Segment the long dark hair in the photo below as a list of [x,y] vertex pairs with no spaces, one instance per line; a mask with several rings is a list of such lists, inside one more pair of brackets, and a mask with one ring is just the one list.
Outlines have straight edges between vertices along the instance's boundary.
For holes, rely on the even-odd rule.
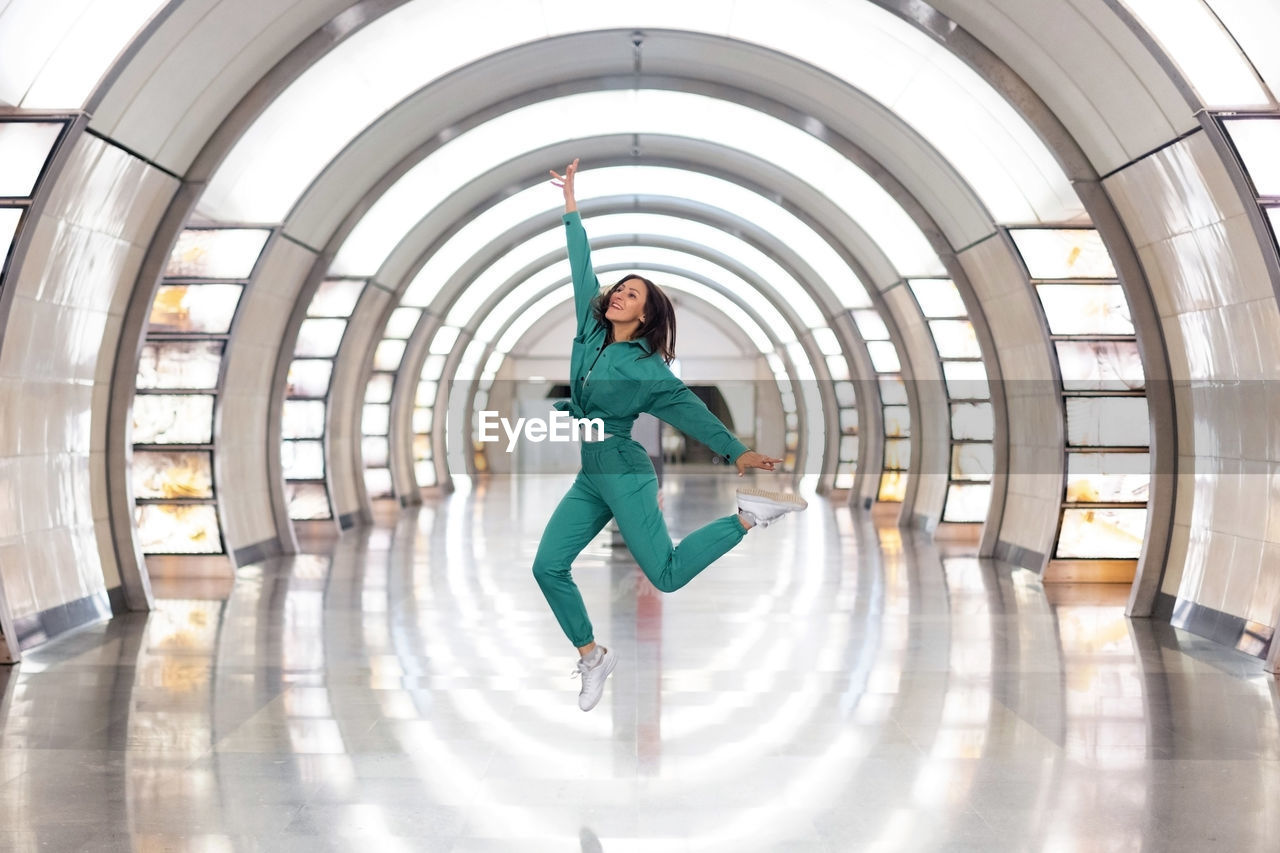
[[645,318],[634,337],[647,339],[650,350],[643,358],[658,352],[668,365],[675,359],[676,325],[674,306],[664,292],[653,282],[639,275],[629,274],[596,297],[592,304],[593,315],[606,330],[606,343],[613,343],[613,325],[605,316],[610,299],[627,281],[638,280],[645,284],[647,292],[644,311]]

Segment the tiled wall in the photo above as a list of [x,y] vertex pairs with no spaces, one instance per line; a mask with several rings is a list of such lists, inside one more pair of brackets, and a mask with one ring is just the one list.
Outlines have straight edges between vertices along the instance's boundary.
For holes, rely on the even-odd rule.
[[[1056,532],[1063,484],[1063,414],[1048,348],[1031,289],[1008,244],[1001,237],[992,237],[964,251],[958,257],[987,316],[1003,377],[1009,417],[1009,462],[1008,495],[998,537],[998,556],[1017,558],[1019,548],[1044,558],[1050,553]],[[1027,567],[1040,570],[1041,564]]]
[[27,226],[35,229],[24,265],[11,273],[4,286],[16,288],[0,351],[0,515],[0,571],[15,622],[90,597],[105,605],[105,591],[120,584],[108,527],[105,481],[105,441],[109,382],[124,312],[148,242],[178,182],[108,143],[86,135],[79,138],[40,218]]
[[363,479],[363,469],[355,455],[362,436],[360,418],[364,392],[362,377],[368,368],[375,336],[381,333],[380,323],[384,318],[392,294],[371,283],[364,291],[348,325],[334,369],[328,415],[327,466],[334,511],[339,518],[362,511],[361,498],[362,491],[357,484],[357,478]]
[[1131,235],[1151,286],[1169,352],[1179,432],[1179,484],[1170,554],[1162,591],[1179,599],[1270,628],[1280,615],[1280,418],[1280,314],[1260,250],[1237,191],[1203,131],[1148,156],[1104,181]]
[[227,551],[231,552],[277,539],[278,533],[271,503],[268,461],[268,417],[270,396],[280,391],[273,387],[273,375],[284,331],[300,286],[316,260],[314,253],[286,239],[277,239],[269,246],[252,287],[246,289],[235,334],[226,356],[220,432],[218,439],[219,492],[232,498],[222,502]]

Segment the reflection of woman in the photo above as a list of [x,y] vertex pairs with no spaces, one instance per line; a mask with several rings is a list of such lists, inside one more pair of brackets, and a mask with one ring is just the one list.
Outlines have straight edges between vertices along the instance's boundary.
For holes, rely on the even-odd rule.
[[570,571],[573,560],[613,517],[631,554],[655,587],[667,593],[678,589],[739,542],[752,526],[764,526],[788,512],[805,508],[806,502],[794,496],[751,489],[738,489],[738,513],[720,518],[691,533],[674,548],[658,503],[656,474],[644,448],[630,437],[631,426],[639,412],[649,412],[703,443],[738,468],[741,477],[748,467],[772,471],[781,460],[752,451],[739,441],[669,369],[675,346],[675,318],[671,302],[654,283],[631,274],[603,293],[591,266],[589,245],[573,196],[577,159],[562,176],[552,170],[555,185],[563,187],[568,248],[573,278],[577,324],[571,359],[571,399],[556,406],[578,418],[601,418],[606,437],[581,445],[581,471],[547,523],[532,570],[562,629],[580,652],[578,671],[582,680],[579,705],[586,712],[602,697],[605,680],[616,664],[616,653],[595,644],[590,620]]

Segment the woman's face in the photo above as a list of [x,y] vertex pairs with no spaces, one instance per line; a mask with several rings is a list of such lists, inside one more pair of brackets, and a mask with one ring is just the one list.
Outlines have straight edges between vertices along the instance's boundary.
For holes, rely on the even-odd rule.
[[626,323],[634,321],[643,322],[644,310],[647,297],[647,287],[643,281],[637,278],[623,280],[610,293],[605,318],[613,322]]

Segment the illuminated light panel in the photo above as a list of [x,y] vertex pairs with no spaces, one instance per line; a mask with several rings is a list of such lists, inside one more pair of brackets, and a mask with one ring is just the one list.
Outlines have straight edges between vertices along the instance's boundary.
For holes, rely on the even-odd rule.
[[364,478],[367,492],[371,499],[393,497],[393,491],[391,475],[389,470],[385,468],[369,468],[364,471]]
[[0,268],[2,268],[10,250],[23,214],[24,208],[0,208]]
[[348,321],[341,319],[320,319],[310,318],[304,320],[300,326],[294,352],[295,357],[306,358],[330,358],[337,354]]
[[365,404],[362,410],[362,433],[366,435],[385,436],[389,431],[389,406],[382,404]]
[[967,320],[930,320],[928,325],[941,359],[981,359],[981,351],[973,324]]
[[320,400],[286,400],[283,405],[282,418],[282,438],[289,439],[321,438],[324,434],[326,411],[325,403]]
[[1147,508],[1067,508],[1063,512],[1061,529],[1054,557],[1084,559],[1092,558],[1137,559],[1141,553],[1147,515]]
[[1266,211],[1269,223],[1275,240],[1280,244],[1280,207],[1267,207]]
[[[731,38],[791,55],[848,82],[898,115],[956,167],[999,221],[1064,221],[1082,214],[1081,204],[1051,153],[1017,112],[985,80],[930,36],[892,14],[868,4],[832,4],[811,0],[796,0],[783,21],[769,9],[740,8],[733,14],[694,16],[687,4],[603,6],[592,10],[593,29],[675,29]],[[517,2],[476,6],[415,2],[395,9],[347,38],[312,65],[263,111],[233,149],[215,175],[201,207],[203,214],[228,221],[279,221],[310,182],[356,135],[396,104],[439,77],[480,58],[552,34],[578,31],[577,15],[563,16],[558,8]],[[564,128],[578,113],[566,113],[547,123]],[[337,114],[324,106],[335,103],[349,105]]]
[[855,435],[844,435],[840,437],[839,450],[839,459],[842,461],[856,461],[859,450],[859,438]]
[[1136,341],[1059,341],[1054,341],[1065,391],[1125,391],[1140,390],[1146,386],[1143,368]]
[[1229,33],[1201,0],[1121,0],[1124,4],[1161,45],[1186,76],[1205,104],[1212,107],[1269,105],[1270,100],[1256,78],[1252,68]]
[[[692,200],[742,218],[784,241],[822,279],[846,308],[864,308],[872,305],[866,288],[832,246],[798,218],[767,198],[729,181],[699,173],[669,167],[629,166],[597,169],[583,168],[577,175],[576,184],[578,204],[605,198],[634,197],[639,188],[648,196]],[[431,259],[414,278],[403,295],[402,304],[427,307],[455,269],[470,256],[460,257],[451,240],[442,250],[449,249],[438,265]],[[466,226],[466,243],[479,249],[493,238],[491,231],[483,241]],[[546,204],[546,186],[540,185],[523,192],[539,194],[543,198],[542,211],[559,209]],[[559,231],[555,251],[563,252],[563,231]],[[522,221],[523,217],[511,219],[501,233]],[[495,206],[494,211],[508,204],[509,200]],[[499,225],[497,217],[488,224]],[[595,240],[596,234],[589,230],[589,235]]]
[[[840,425],[842,433],[850,434],[858,432],[859,426],[859,414],[857,408],[843,408],[840,412]],[[841,405],[845,405],[842,401]]]
[[1067,445],[1079,447],[1098,446],[1147,446],[1149,442],[1149,417],[1146,397],[1069,397],[1065,399],[1067,422]]
[[919,305],[924,316],[929,319],[967,317],[968,313],[958,289],[951,279],[910,279],[908,284]]
[[209,395],[158,395],[140,394],[135,397],[133,407],[132,438],[134,444],[208,444],[212,442],[213,397]]
[[905,406],[884,406],[884,433],[887,438],[905,437],[910,435],[911,422],[909,408]]
[[1010,229],[1010,234],[1022,257],[1033,279],[1065,279],[1116,278],[1116,271],[1097,231],[1090,229]]
[[994,439],[994,422],[993,409],[991,403],[951,403],[952,439],[960,440],[990,441]]
[[[28,198],[32,196],[37,182],[64,127],[62,122],[5,121],[0,117],[0,197],[15,198]],[[6,63],[10,57],[5,56]]]
[[383,337],[397,339],[407,339],[411,337],[422,314],[421,309],[410,307],[400,307],[393,310],[388,320]]
[[878,384],[881,400],[884,405],[899,405],[906,406],[909,402],[905,383],[901,376],[878,376]]
[[82,107],[102,77],[139,31],[165,4],[165,0],[91,0],[74,4],[48,3],[43,0],[15,0],[0,9],[0,55],[6,59],[0,66],[0,101],[27,109],[77,109]]
[[991,485],[987,483],[959,484],[954,483],[948,486],[942,521],[953,523],[976,523],[985,521],[991,498]]
[[361,443],[363,464],[369,468],[387,467],[389,460],[389,442],[386,437],[376,436],[364,436]]
[[332,518],[328,497],[324,485],[320,483],[308,483],[293,482],[285,484],[285,494],[289,517],[294,520],[326,520]]
[[138,450],[133,453],[131,473],[135,499],[213,499],[212,460],[211,453],[207,451],[146,451]]
[[1280,118],[1256,118],[1252,119],[1224,119],[1222,123],[1231,139],[1255,188],[1256,194],[1262,196],[1280,196],[1280,157],[1276,156],[1280,148]]
[[365,285],[365,281],[348,279],[330,279],[321,283],[312,298],[307,311],[307,317],[349,318],[354,310]]
[[394,374],[388,373],[375,373],[370,376],[365,388],[364,403],[389,403],[393,394],[394,384]]
[[323,443],[317,440],[286,440],[281,443],[283,469],[285,478],[291,480],[323,480],[325,469]]
[[1135,333],[1127,300],[1119,284],[1037,284],[1036,288],[1052,335],[1131,335]]
[[149,334],[228,334],[244,286],[237,284],[166,284],[159,287],[149,317]]
[[1273,93],[1280,93],[1280,53],[1274,49],[1274,35],[1280,32],[1280,5],[1272,3],[1260,3],[1249,0],[1207,0],[1208,4],[1246,55]]
[[901,369],[901,364],[895,347],[891,341],[867,341],[866,345],[874,370],[878,373],[898,373]]
[[287,397],[306,398],[323,398],[327,396],[333,365],[332,360],[322,359],[295,359],[291,363],[288,371],[286,393]]
[[943,367],[944,377],[949,397],[953,400],[990,399],[990,390],[984,364],[977,361],[961,362],[944,362]]
[[394,371],[398,369],[407,345],[405,340],[385,339],[380,341],[375,350],[373,366],[375,370],[384,371]]
[[900,503],[904,500],[907,482],[907,473],[903,471],[884,471],[881,476],[878,492],[878,500],[882,502],[889,502]]
[[223,549],[220,538],[215,506],[207,504],[142,504],[135,507],[134,513],[140,546],[145,554],[213,554],[222,553]]
[[989,444],[957,444],[952,446],[950,475],[952,480],[989,480],[994,472],[994,459],[993,446]]
[[887,327],[879,313],[873,310],[854,310],[851,314],[860,334],[865,341],[887,341],[890,337]]
[[209,341],[194,341],[148,342],[142,347],[136,384],[137,389],[182,389],[211,390],[216,388],[225,344],[219,340]]
[[1150,488],[1150,455],[1146,453],[1098,453],[1068,453],[1066,501],[1070,503],[1143,503],[1148,500]]
[[827,369],[831,379],[837,381],[848,380],[850,377],[850,373],[848,361],[842,356],[828,356],[826,359]]
[[884,468],[895,470],[907,470],[909,466],[911,453],[911,443],[909,439],[889,438],[885,440],[884,453]]
[[268,229],[219,228],[215,229],[185,229],[180,235],[166,265],[164,276],[175,278],[248,279],[270,234]]

